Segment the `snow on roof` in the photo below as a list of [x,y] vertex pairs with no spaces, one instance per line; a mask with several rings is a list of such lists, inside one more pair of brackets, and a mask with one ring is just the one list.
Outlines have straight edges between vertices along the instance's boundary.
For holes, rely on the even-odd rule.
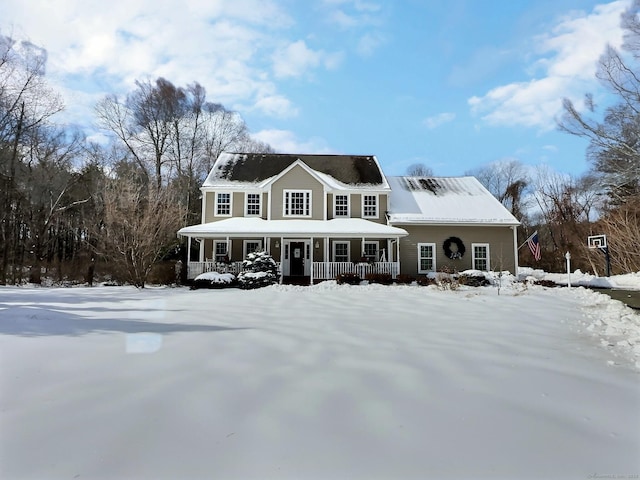
[[235,188],[262,188],[272,179],[299,160],[316,173],[330,188],[338,189],[389,188],[385,177],[375,156],[307,154],[276,154],[234,153],[224,152],[220,154],[204,182],[203,187],[233,186]]
[[519,221],[473,176],[464,177],[388,177],[388,181],[392,191],[390,198],[389,215],[390,224],[416,223],[421,224],[446,224],[457,223],[507,225],[519,225]]
[[236,217],[219,221],[185,227],[178,231],[179,236],[206,238],[212,238],[256,236],[268,236],[272,237],[298,235],[307,237],[311,236],[352,237],[398,238],[409,234],[403,229],[357,218],[334,219],[326,221],[322,220],[268,220],[252,217]]

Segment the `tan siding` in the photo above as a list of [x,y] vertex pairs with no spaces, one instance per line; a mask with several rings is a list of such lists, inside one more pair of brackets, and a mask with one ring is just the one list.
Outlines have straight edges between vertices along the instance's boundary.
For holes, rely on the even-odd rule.
[[362,199],[361,194],[351,194],[349,199],[350,203],[350,213],[352,218],[362,218]]
[[244,217],[245,213],[245,196],[244,192],[232,192],[232,217]]
[[271,190],[272,204],[271,219],[276,220],[283,219],[283,190],[312,190],[312,214],[311,218],[320,220],[324,219],[324,192],[323,185],[300,166],[296,166],[284,176],[273,183]]
[[[447,268],[453,271],[462,271],[472,268],[472,243],[488,243],[490,247],[490,269],[495,270],[508,270],[514,274],[515,265],[513,254],[514,249],[512,228],[506,227],[497,227],[481,226],[477,227],[443,226],[418,226],[398,225],[409,233],[408,237],[403,237],[400,242],[401,271],[406,274],[417,275],[417,266],[418,256],[417,247],[418,243],[435,243],[436,249],[436,267],[438,271]],[[446,239],[453,236],[460,238],[466,249],[463,258],[456,260],[448,259],[444,253],[443,244]]]

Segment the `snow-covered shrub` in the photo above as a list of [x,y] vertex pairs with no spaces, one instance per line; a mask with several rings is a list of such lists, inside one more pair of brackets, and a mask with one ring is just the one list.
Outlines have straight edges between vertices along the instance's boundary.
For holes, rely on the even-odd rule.
[[358,285],[361,283],[361,279],[359,275],[356,273],[342,273],[344,274],[339,274],[336,276],[336,280],[338,284],[343,284]]
[[232,286],[236,284],[236,279],[234,275],[229,273],[207,272],[199,275],[192,281],[191,289],[206,288],[223,288]]
[[473,287],[477,287],[489,285],[490,283],[482,272],[464,272],[458,276],[458,282],[462,285]]
[[393,279],[391,275],[386,273],[369,273],[365,275],[365,279],[370,283],[374,283],[386,285],[390,285],[393,283]]
[[277,283],[279,274],[275,260],[265,251],[256,251],[258,252],[249,253],[243,263],[243,271],[239,274],[237,278],[240,288],[247,289],[259,288]]
[[399,284],[409,285],[410,284],[417,280],[414,276],[407,274],[398,274],[396,278],[396,283]]

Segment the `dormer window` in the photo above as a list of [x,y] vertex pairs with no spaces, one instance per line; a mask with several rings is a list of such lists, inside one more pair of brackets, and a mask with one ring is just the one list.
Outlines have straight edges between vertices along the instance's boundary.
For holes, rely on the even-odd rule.
[[215,210],[217,216],[231,216],[231,193],[217,193],[216,197],[216,201]]
[[311,190],[284,190],[283,216],[288,217],[311,217]]
[[378,218],[378,195],[362,195],[362,214],[363,218]]

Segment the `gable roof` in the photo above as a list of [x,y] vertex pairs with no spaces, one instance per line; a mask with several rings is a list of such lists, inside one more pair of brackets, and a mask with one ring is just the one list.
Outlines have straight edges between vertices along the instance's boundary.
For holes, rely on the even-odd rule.
[[356,188],[360,187],[389,189],[388,184],[375,156],[308,154],[234,153],[223,152],[217,159],[205,181],[202,187],[227,186],[231,184],[235,187],[260,187],[266,184],[269,180],[278,175],[299,160],[318,173],[320,177],[332,188]]
[[388,181],[392,191],[390,196],[389,215],[390,224],[480,224],[503,225],[519,225],[520,223],[476,178],[471,176],[459,177],[406,177],[388,177]]

